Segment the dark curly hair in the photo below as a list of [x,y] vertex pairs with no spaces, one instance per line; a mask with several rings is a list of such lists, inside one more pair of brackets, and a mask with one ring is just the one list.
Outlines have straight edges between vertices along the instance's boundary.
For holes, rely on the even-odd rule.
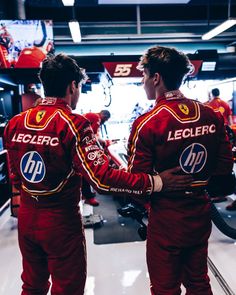
[[49,55],[42,63],[42,67],[39,73],[39,77],[42,83],[44,90],[45,96],[58,97],[65,97],[67,87],[72,81],[76,81],[78,84],[82,82],[86,81],[87,77],[84,70],[78,66],[75,60],[68,56],[62,53],[55,56]]
[[211,90],[211,92],[214,97],[218,97],[220,94],[220,92],[218,88],[215,88]]

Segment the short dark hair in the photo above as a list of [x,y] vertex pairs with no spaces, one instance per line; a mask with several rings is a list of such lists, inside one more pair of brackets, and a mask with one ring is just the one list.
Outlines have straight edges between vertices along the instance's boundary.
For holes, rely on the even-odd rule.
[[146,53],[141,57],[137,68],[140,70],[148,69],[151,78],[155,73],[159,73],[162,77],[163,81],[165,85],[168,90],[174,90],[179,88],[185,75],[189,72],[191,68],[191,64],[187,56],[183,53],[173,48],[159,46],[155,46],[148,49]]
[[75,60],[64,54],[62,53],[55,56],[51,55],[46,58],[42,63],[42,67],[39,73],[39,77],[42,83],[44,90],[45,96],[60,97],[64,97],[66,93],[66,90],[68,86],[72,81],[76,81],[78,84],[86,79],[86,75],[83,69],[79,67]]
[[214,88],[214,90],[213,88],[211,92],[214,97],[218,97],[220,94],[220,92],[218,88]]
[[107,110],[101,110],[100,113],[102,115],[108,119],[112,116],[111,115],[109,111]]

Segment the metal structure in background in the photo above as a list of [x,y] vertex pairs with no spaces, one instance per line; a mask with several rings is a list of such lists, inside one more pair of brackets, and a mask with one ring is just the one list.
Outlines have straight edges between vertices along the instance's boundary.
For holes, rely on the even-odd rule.
[[[64,6],[61,0],[2,0],[0,6],[0,17],[3,19],[46,19],[52,19],[54,23],[54,29],[55,43],[62,46],[73,45],[73,43],[68,25],[68,21],[75,17],[79,21],[81,29],[82,39],[81,45],[134,44],[150,44],[157,43],[162,44],[175,43],[193,43],[198,42],[205,44],[207,43],[201,39],[202,35],[222,22],[227,14],[228,8],[227,1],[223,0],[191,0],[184,4],[179,1],[171,1],[173,4],[155,4],[161,1],[151,1],[152,4],[109,5],[100,5],[98,0],[76,0],[73,9],[69,6]],[[234,45],[236,34],[235,28],[231,28],[207,42],[215,44],[219,43],[227,46]],[[231,0],[231,17],[236,16],[236,0]],[[10,1],[13,9],[7,9]],[[133,3],[140,3],[140,1],[133,1]]]

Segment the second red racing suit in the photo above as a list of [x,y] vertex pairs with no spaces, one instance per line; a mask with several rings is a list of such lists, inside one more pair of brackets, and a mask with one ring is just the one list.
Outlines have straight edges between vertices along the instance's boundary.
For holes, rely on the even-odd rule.
[[9,154],[10,161],[12,182],[21,192],[21,203],[18,218],[19,244],[23,259],[23,271],[22,275],[23,285],[23,294],[47,294],[49,287],[48,278],[51,273],[52,285],[51,293],[59,295],[83,295],[86,276],[86,255],[84,235],[78,204],[80,199],[81,177],[85,177],[94,187],[98,191],[104,193],[126,193],[144,197],[152,192],[152,182],[149,176],[143,173],[136,175],[132,175],[119,170],[114,170],[109,167],[109,161],[99,145],[88,120],[81,115],[73,114],[70,107],[62,99],[52,98],[47,98],[40,104],[12,118],[5,129],[4,142]]
[[218,113],[198,102],[185,98],[180,91],[166,92],[164,97],[158,98],[156,105],[151,111],[139,117],[133,125],[129,141],[129,171],[151,173],[160,172],[179,165],[182,169],[183,173],[192,174],[195,180],[190,191],[186,192],[158,193],[158,195],[151,203],[148,221],[147,250],[147,261],[151,284],[152,295],[181,295],[180,284],[184,284],[188,295],[211,295],[212,293],[207,272],[207,253],[208,239],[211,232],[211,226],[210,205],[204,189],[210,176],[214,174],[227,174],[231,173],[233,165],[232,151],[224,127],[223,117]]

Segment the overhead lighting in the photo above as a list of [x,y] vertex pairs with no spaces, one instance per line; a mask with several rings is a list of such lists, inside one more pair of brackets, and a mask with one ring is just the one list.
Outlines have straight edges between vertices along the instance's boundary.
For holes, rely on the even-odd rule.
[[81,41],[81,35],[80,26],[78,21],[70,21],[69,24],[69,26],[72,38],[74,43],[80,43]]
[[224,22],[218,26],[211,30],[207,33],[202,36],[202,39],[205,40],[209,40],[219,34],[223,32],[236,24],[236,19],[230,18],[232,19],[229,19]]
[[64,6],[74,6],[74,4],[75,0],[62,0]]

